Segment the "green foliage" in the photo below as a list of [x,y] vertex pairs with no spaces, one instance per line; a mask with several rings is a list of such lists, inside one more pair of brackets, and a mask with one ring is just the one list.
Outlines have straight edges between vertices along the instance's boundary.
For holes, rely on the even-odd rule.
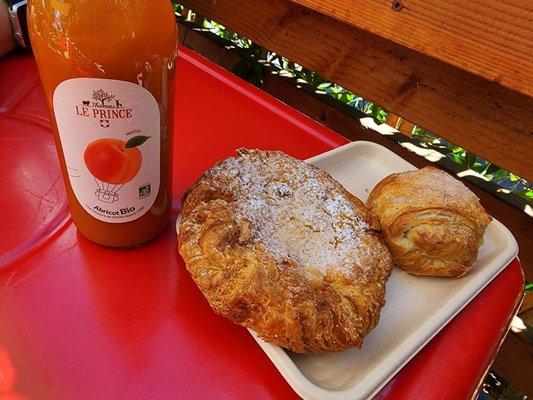
[[172,4],[175,15],[176,14],[181,16],[184,8],[183,6],[173,1]]
[[[252,47],[252,41],[237,34],[232,32],[222,25],[210,20],[204,19],[201,23],[202,27],[210,31],[220,37],[231,42],[235,45],[239,47],[244,49],[248,49]],[[260,46],[255,45],[256,49]]]
[[377,123],[385,123],[388,117],[388,112],[382,108],[372,103],[369,103],[369,107],[364,112],[372,116]]

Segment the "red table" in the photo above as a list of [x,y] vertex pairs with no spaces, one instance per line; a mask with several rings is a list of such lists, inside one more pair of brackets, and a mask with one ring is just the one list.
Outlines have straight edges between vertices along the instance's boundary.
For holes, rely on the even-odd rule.
[[[143,247],[131,250],[113,250],[95,245],[78,234],[69,216],[43,96],[32,57],[27,54],[15,54],[0,60],[0,182],[2,186],[0,205],[0,399],[17,394],[19,399],[167,399],[176,398],[245,399],[298,398],[245,330],[214,314],[190,278],[177,252],[173,220],[161,235]],[[205,169],[240,146],[279,149],[300,158],[305,158],[343,144],[346,140],[186,49],[181,49],[177,81],[174,209],[177,213],[182,194]],[[464,399],[472,396],[497,350],[521,299],[523,277],[519,262],[515,260],[413,359],[378,395],[377,399]]]

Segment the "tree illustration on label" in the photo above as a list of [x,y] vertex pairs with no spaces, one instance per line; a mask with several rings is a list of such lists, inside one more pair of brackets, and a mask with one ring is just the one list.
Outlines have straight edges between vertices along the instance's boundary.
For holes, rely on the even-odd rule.
[[115,98],[115,95],[111,95],[106,92],[102,89],[101,89],[94,91],[92,97],[94,100],[99,101],[101,102],[102,106],[104,106],[106,102],[110,101]]
[[138,147],[148,140],[150,136],[134,136],[126,142],[123,140],[111,138],[104,138],[96,140],[88,144],[84,152],[84,161],[87,168],[94,178],[97,186],[95,194],[99,200],[108,203],[112,203],[118,200],[118,192],[125,184],[133,179],[139,171],[142,164],[142,155]]

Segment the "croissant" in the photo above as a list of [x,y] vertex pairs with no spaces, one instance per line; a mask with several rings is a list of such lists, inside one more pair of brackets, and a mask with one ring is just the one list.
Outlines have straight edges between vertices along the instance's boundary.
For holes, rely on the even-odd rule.
[[224,160],[206,172],[192,188],[183,205],[178,240],[180,252],[192,277],[214,310],[236,323],[252,329],[263,339],[299,353],[333,351],[361,346],[363,338],[377,325],[385,299],[386,282],[393,266],[388,249],[381,240],[378,222],[361,201],[349,193],[329,175],[315,167],[280,152],[241,149],[236,156]]
[[491,222],[491,218],[482,207],[477,197],[465,185],[448,174],[434,167],[426,167],[419,170],[392,174],[380,181],[370,194],[366,204],[377,216],[380,221],[383,238],[390,250],[395,264],[411,274],[420,275],[448,277],[462,277],[472,269],[477,257],[478,249],[483,242],[483,237],[486,226]]

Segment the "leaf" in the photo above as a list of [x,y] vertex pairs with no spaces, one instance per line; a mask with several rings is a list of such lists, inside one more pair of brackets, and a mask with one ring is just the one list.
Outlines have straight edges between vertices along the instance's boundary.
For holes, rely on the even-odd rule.
[[463,149],[459,147],[453,147],[453,154],[460,156],[460,157],[464,157],[464,153],[465,153],[464,149]]
[[516,193],[517,194],[530,200],[533,199],[533,190],[531,189],[525,189],[521,191]]
[[135,136],[129,139],[126,144],[125,147],[126,148],[132,148],[137,147],[141,145],[145,142],[150,138],[150,136],[138,135],[140,136]]
[[426,132],[426,130],[421,127],[415,125],[412,130],[411,133],[411,135],[415,136],[424,135]]
[[477,162],[476,162],[472,165],[471,169],[481,174],[485,169],[485,165]]
[[249,66],[247,61],[245,59],[241,59],[235,63],[231,69],[231,72],[238,76],[244,79]]
[[516,175],[512,173],[509,173],[509,177],[512,182],[515,182],[519,180],[520,178]]
[[382,109],[381,109],[378,114],[378,118],[381,123],[385,123],[388,117],[388,112]]
[[453,154],[452,153],[451,157],[455,163],[460,164],[462,164],[464,159],[463,158],[461,155]]
[[465,163],[469,169],[472,169],[474,165],[476,160],[476,156],[473,154],[467,151],[465,155]]
[[495,174],[494,179],[497,180],[503,180],[507,178],[508,174],[508,172],[507,171],[503,169],[499,169]]
[[254,60],[253,65],[253,73],[254,77],[255,85],[259,87],[263,85],[264,81],[263,68],[262,64]]
[[493,164],[489,164],[485,172],[486,175],[490,175],[494,174],[501,169],[497,166]]

